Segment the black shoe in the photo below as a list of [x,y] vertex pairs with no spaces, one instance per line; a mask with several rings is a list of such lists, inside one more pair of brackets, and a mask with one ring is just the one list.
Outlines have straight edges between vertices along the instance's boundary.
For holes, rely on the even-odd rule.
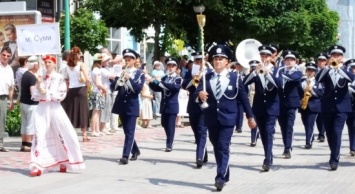
[[291,152],[290,151],[286,151],[285,154],[285,159],[290,159],[291,157]]
[[252,142],[250,145],[251,147],[255,147],[256,146],[256,142]]
[[350,151],[350,155],[353,156],[355,156],[355,151],[351,150],[353,151]]
[[203,163],[207,163],[208,162],[208,158],[207,154],[206,154],[203,160]]
[[319,137],[319,142],[325,142],[325,137]]
[[140,154],[141,153],[137,152],[133,154],[132,155],[130,159],[132,161],[138,160],[137,159]]
[[171,152],[173,150],[171,148],[167,148],[166,147],[165,152]]
[[268,172],[270,168],[270,166],[266,164],[263,164],[262,167],[263,171]]
[[222,191],[223,187],[225,186],[225,182],[220,180],[216,180],[215,182],[215,186],[217,190],[218,191]]
[[128,158],[126,157],[124,157],[119,160],[120,162],[121,163],[125,165],[126,164],[128,164]]
[[198,169],[202,168],[204,162],[200,159],[198,159],[197,158],[196,163]]
[[312,144],[306,144],[305,147],[305,149],[311,149],[312,148]]
[[236,129],[237,134],[238,133],[242,133],[242,129]]
[[331,170],[333,171],[337,170],[338,166],[339,165],[335,163],[331,163],[330,166]]

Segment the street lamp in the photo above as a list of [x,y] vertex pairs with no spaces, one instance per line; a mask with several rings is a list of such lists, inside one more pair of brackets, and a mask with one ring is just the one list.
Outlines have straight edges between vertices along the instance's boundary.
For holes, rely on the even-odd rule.
[[[198,46],[197,50],[200,50],[202,54],[202,62],[200,70],[201,73],[203,73],[202,79],[203,85],[203,91],[206,91],[206,85],[204,68],[205,64],[204,42],[204,28],[206,21],[206,17],[203,13],[205,9],[205,6],[201,4],[202,5],[194,6],[193,7],[194,11],[196,14],[199,27]],[[208,105],[206,101],[205,101],[201,104],[201,108],[204,109],[208,108],[209,105]]]

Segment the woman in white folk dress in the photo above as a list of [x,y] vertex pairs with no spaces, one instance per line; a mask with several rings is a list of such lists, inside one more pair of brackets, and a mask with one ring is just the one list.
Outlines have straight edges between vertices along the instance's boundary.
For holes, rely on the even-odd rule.
[[43,58],[46,69],[46,73],[41,79],[40,77],[36,87],[31,91],[32,95],[32,100],[39,101],[38,107],[34,115],[34,126],[36,131],[33,140],[31,152],[30,175],[33,176],[40,176],[44,170],[58,170],[61,172],[66,172],[67,170],[75,170],[84,169],[85,165],[83,160],[77,135],[68,117],[60,103],[66,96],[67,88],[63,76],[55,71],[56,63],[56,57],[48,55]]

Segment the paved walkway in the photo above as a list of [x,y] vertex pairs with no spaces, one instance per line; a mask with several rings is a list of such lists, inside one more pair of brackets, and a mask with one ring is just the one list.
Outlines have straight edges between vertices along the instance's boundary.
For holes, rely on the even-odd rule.
[[[162,193],[208,193],[215,192],[214,183],[214,178],[216,171],[216,167],[210,142],[208,146],[209,152],[209,162],[201,169],[195,169],[195,146],[193,142],[193,135],[189,127],[177,128],[174,150],[169,153],[164,152],[165,140],[165,134],[161,126],[153,129],[143,129],[137,131],[136,138],[142,153],[138,160],[131,162],[127,165],[120,165],[117,161],[121,156],[123,140],[123,132],[119,131],[112,136],[108,136],[93,138],[91,142],[81,144],[84,157],[88,169],[78,172],[71,172],[64,174],[56,172],[45,173],[38,177],[28,177],[29,153],[19,152],[20,138],[14,137],[5,139],[6,145],[12,150],[8,153],[0,153],[0,194],[12,193],[25,194],[59,193],[76,194],[98,193],[102,194],[119,193],[139,194]],[[274,157],[274,164],[268,173],[261,172],[261,166],[263,159],[263,150],[260,140],[255,148],[250,147],[250,131],[245,125],[242,133],[235,133],[232,140],[230,164],[231,168],[231,180],[223,189],[222,193],[272,193],[289,194],[310,193],[351,194],[355,193],[355,157],[349,156],[347,130],[344,130],[343,139],[343,146],[341,150],[341,162],[337,171],[330,171],[328,166],[329,150],[326,142],[322,143],[315,142],[312,150],[302,149],[305,143],[303,128],[298,114],[295,129],[294,150],[292,154],[292,159],[283,159],[282,155],[283,149],[280,131],[278,127],[275,136]]]

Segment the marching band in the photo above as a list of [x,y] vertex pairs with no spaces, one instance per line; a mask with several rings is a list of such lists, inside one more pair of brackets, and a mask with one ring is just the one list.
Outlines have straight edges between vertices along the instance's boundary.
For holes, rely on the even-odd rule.
[[[350,155],[355,157],[355,59],[351,59],[343,63],[344,47],[337,45],[330,47],[327,54],[322,52],[316,56],[316,61],[311,61],[305,64],[305,76],[296,62],[297,56],[296,52],[289,50],[277,52],[278,48],[274,45],[264,45],[258,46],[253,58],[249,60],[247,66],[238,61],[233,61],[233,52],[226,44],[216,44],[208,51],[213,67],[204,62],[205,56],[200,52],[193,53],[194,60],[192,67],[187,72],[184,78],[180,77],[177,73],[178,60],[172,57],[166,59],[167,76],[150,80],[149,87],[154,91],[162,93],[162,99],[160,108],[161,122],[166,134],[165,152],[173,151],[176,118],[179,111],[178,93],[181,87],[189,92],[187,110],[196,146],[196,166],[198,170],[208,161],[207,148],[207,137],[209,137],[217,165],[217,174],[215,178],[215,187],[220,192],[230,179],[229,159],[230,155],[230,145],[234,130],[241,132],[244,112],[251,131],[251,147],[255,147],[259,135],[262,142],[265,157],[261,167],[262,171],[268,172],[273,164],[273,150],[275,129],[277,119],[280,127],[284,148],[283,156],[287,159],[291,159],[292,145],[294,133],[293,129],[297,111],[300,113],[305,132],[305,149],[312,149],[314,138],[314,126],[318,125],[318,142],[324,142],[326,136],[330,151],[329,165],[331,170],[337,170],[339,163],[342,131],[346,123],[349,131]],[[141,153],[134,138],[136,119],[139,115],[138,95],[142,88],[144,81],[144,74],[133,66],[138,55],[133,49],[125,49],[122,54],[127,64],[121,75],[112,82],[112,88],[120,91],[111,112],[119,114],[124,129],[125,137],[122,157],[119,161],[123,164],[127,164],[129,155],[132,154],[130,161],[136,160]]]

